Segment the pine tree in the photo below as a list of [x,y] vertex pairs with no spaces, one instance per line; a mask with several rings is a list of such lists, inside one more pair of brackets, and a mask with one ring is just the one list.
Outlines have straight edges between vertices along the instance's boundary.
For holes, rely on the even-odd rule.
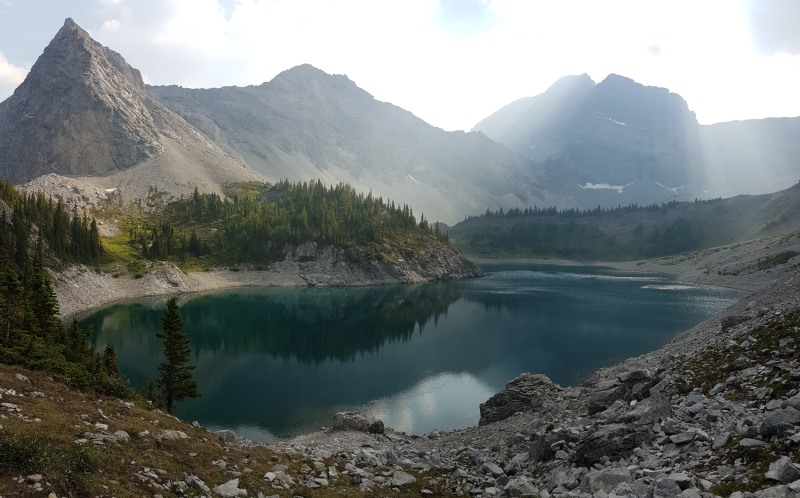
[[162,319],[162,326],[163,332],[156,335],[164,341],[164,353],[166,360],[159,365],[159,375],[156,382],[168,413],[172,413],[174,402],[189,398],[201,397],[196,380],[191,376],[195,366],[189,364],[189,358],[191,352],[188,335],[182,330],[183,324],[178,312],[176,298],[172,297],[167,303],[166,309]]
[[109,376],[117,376],[119,373],[117,362],[117,358],[115,349],[113,345],[109,343],[104,350],[102,354],[102,366],[105,373]]

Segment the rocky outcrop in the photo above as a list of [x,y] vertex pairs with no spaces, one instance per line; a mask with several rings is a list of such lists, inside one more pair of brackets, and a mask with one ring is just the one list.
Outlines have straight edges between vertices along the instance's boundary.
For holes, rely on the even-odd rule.
[[[348,248],[320,247],[315,243],[311,242],[296,246],[289,246],[284,249],[286,259],[282,262],[277,263],[273,266],[283,271],[293,271],[310,286],[375,285],[391,283],[417,283],[429,281],[479,277],[485,275],[476,265],[468,260],[455,247],[428,239],[415,250],[401,248],[388,244],[375,248],[356,246]],[[375,256],[375,251],[389,256]]]
[[372,434],[383,434],[385,430],[383,422],[378,419],[366,416],[357,412],[348,411],[344,412],[339,412],[334,415],[331,430],[336,431],[355,431],[364,432]]
[[0,175],[14,183],[24,183],[48,174],[47,180],[31,185],[31,189],[46,188],[48,193],[66,200],[81,192],[75,204],[80,206],[109,208],[105,192],[114,192],[113,207],[133,206],[147,210],[152,200],[163,201],[189,193],[196,187],[205,192],[220,192],[224,183],[235,181],[263,181],[267,179],[247,167],[239,158],[225,153],[199,131],[151,97],[146,91],[140,72],[128,65],[121,55],[95,41],[71,19],[67,19],[14,94],[0,104]]
[[558,401],[557,397],[562,388],[551,381],[546,375],[524,373],[507,383],[505,389],[480,405],[480,417],[479,424],[483,425],[503,420],[519,412],[530,411],[542,411],[545,407]]
[[163,150],[155,123],[148,107],[149,101],[140,72],[127,64],[121,55],[97,43],[71,19],[67,19],[14,94],[0,105],[0,174],[15,183],[29,180],[51,171],[71,175],[99,175],[130,167],[159,155]]
[[121,300],[149,296],[189,293],[247,286],[363,286],[405,283],[418,283],[441,280],[482,277],[484,273],[479,267],[467,259],[454,247],[430,239],[414,254],[408,253],[407,257],[378,258],[368,249],[356,247],[345,249],[330,247],[322,248],[313,243],[284,247],[285,260],[272,263],[268,269],[254,270],[243,268],[218,268],[212,271],[185,273],[173,264],[164,262],[148,263],[145,273],[138,278],[132,276],[107,273],[100,274],[86,267],[77,266],[58,272],[51,272],[62,317],[67,317]]

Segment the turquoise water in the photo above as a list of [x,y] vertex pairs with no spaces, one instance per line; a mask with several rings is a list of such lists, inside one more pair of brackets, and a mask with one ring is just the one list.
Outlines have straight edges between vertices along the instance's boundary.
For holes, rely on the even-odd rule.
[[[562,385],[576,385],[598,368],[652,350],[735,301],[742,294],[733,290],[681,284],[659,276],[618,272],[604,268],[531,265],[497,265],[485,267],[487,278],[410,286],[386,286],[366,288],[282,288],[242,289],[179,298],[181,314],[192,344],[192,360],[203,397],[178,404],[176,414],[185,420],[196,420],[209,429],[228,428],[259,443],[329,426],[333,412],[349,409],[360,410],[381,418],[390,427],[419,435],[435,428],[446,430],[477,424],[479,405],[518,374],[525,371],[543,373]],[[166,297],[110,306],[82,319],[81,326],[94,326],[96,348],[114,343],[122,370],[139,389],[156,374],[162,347],[156,336]]]

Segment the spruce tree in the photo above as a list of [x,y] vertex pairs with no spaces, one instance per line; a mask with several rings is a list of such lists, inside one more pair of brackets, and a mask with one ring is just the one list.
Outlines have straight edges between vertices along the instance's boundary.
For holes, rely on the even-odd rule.
[[156,335],[164,341],[164,353],[166,360],[159,365],[159,374],[156,382],[168,413],[172,413],[174,402],[189,398],[196,398],[200,396],[198,385],[192,374],[195,366],[189,364],[189,358],[191,352],[188,335],[182,330],[183,324],[178,312],[176,298],[172,297],[167,303],[166,309],[162,319],[162,332]]

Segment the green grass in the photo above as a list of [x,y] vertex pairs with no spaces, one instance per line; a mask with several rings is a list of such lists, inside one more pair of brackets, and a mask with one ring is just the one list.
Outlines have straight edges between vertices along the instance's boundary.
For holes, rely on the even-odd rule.
[[755,266],[756,270],[765,270],[773,268],[786,263],[794,257],[800,255],[800,252],[791,250],[789,251],[784,251],[759,261]]

